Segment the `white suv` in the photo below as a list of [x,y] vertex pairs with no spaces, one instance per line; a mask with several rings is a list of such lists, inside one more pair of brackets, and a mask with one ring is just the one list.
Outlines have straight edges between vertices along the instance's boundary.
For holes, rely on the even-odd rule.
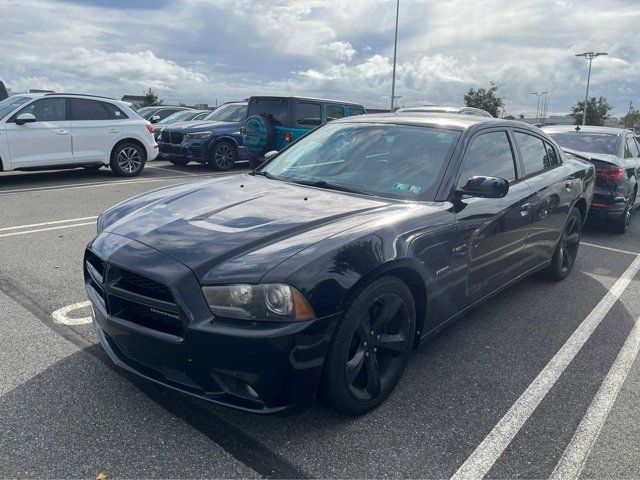
[[10,97],[0,102],[0,171],[19,170],[37,170],[82,167],[96,170],[107,164],[116,175],[131,177],[141,173],[146,162],[154,159],[158,153],[158,146],[154,138],[152,125],[141,117],[124,102],[101,97],[73,94],[22,94]]

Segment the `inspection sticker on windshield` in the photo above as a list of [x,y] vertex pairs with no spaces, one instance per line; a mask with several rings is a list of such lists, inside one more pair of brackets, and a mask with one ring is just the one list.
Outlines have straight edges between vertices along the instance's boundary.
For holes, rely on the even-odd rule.
[[418,194],[422,191],[422,187],[403,183],[402,183],[396,183],[392,186],[394,190],[402,191],[406,191],[414,194]]

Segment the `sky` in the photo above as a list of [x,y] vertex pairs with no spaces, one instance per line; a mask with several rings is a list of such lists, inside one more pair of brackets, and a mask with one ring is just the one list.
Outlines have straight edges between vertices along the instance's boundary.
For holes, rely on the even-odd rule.
[[[368,107],[388,108],[390,101],[396,0],[0,0],[0,79],[15,92],[38,88],[120,97],[153,88],[166,103],[217,103],[263,94],[280,94],[322,97],[359,102]],[[470,87],[486,87],[494,80],[505,102],[507,114],[534,116],[537,98],[532,92],[549,91],[549,113],[566,114],[574,103],[584,98],[588,63],[573,54],[592,50],[610,53],[593,61],[590,96],[606,96],[616,116],[627,112],[630,100],[640,109],[640,0],[400,0],[396,93],[400,105],[427,103],[459,105]]]

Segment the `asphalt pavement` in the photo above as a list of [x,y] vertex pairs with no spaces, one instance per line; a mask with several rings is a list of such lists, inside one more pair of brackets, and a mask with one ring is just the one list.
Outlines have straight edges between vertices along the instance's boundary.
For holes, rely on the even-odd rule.
[[134,179],[116,178],[106,168],[95,174],[79,170],[52,172],[0,174],[0,340],[0,477],[94,477],[103,472],[110,478],[135,477],[157,478],[248,477],[289,478],[323,477],[344,478],[452,478],[531,478],[581,476],[585,478],[640,477],[640,364],[636,358],[640,336],[635,328],[640,314],[640,212],[635,213],[630,231],[624,236],[611,234],[594,224],[585,229],[575,269],[567,280],[556,284],[536,275],[512,287],[440,333],[414,354],[400,383],[388,401],[370,414],[354,419],[339,416],[320,406],[295,416],[259,416],[209,404],[134,378],[114,367],[102,351],[85,317],[89,316],[82,277],[82,252],[95,233],[95,217],[104,209],[131,196],[162,186],[241,172],[215,173],[198,164],[179,167],[159,161],[149,163],[143,175]]

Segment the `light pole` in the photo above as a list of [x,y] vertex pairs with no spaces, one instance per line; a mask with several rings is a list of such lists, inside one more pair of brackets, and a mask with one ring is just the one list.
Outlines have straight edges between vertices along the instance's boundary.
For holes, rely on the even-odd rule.
[[548,91],[544,91],[539,95],[543,96],[541,108],[541,123],[545,124],[546,110],[546,106]]
[[540,103],[540,94],[537,92],[531,92],[532,95],[536,95],[537,97],[537,103],[536,118],[535,116],[536,120],[537,121],[539,117]]
[[392,113],[394,110],[396,96],[395,95],[395,89],[396,67],[397,46],[398,30],[399,6],[400,0],[397,0],[396,16],[395,27],[394,52],[393,57],[393,69],[392,80],[391,103],[391,107],[390,109]]
[[586,126],[586,118],[588,98],[590,81],[591,68],[593,59],[600,56],[609,54],[605,52],[583,52],[585,53],[575,54],[575,56],[584,57],[589,60],[588,69],[588,73],[586,91],[583,112],[582,126]]

